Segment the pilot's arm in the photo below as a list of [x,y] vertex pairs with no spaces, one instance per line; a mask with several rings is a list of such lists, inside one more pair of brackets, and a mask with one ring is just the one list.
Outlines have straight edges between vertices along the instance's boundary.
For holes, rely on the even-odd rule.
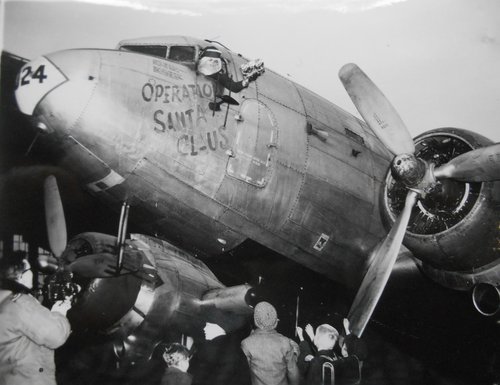
[[217,81],[224,87],[232,92],[238,93],[239,92],[243,89],[247,87],[248,87],[249,81],[248,79],[244,79],[241,81],[235,81],[225,73],[223,72],[219,72],[219,73],[209,76],[211,77]]

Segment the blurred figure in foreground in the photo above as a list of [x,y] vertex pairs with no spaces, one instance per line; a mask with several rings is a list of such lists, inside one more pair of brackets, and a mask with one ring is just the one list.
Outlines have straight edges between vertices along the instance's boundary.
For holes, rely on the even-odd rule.
[[0,262],[0,385],[52,385],[56,385],[54,354],[54,350],[64,344],[70,333],[70,325],[65,315],[71,304],[69,300],[59,301],[54,304],[51,311],[40,304],[30,293],[33,283],[33,274],[25,253],[18,251],[8,255],[4,255]]
[[199,345],[191,361],[192,374],[196,374],[192,384],[197,385],[228,384],[239,385],[250,385],[250,374],[246,358],[240,347],[240,343],[241,339],[235,333],[227,335],[225,330],[217,324],[207,322],[204,329],[205,337],[205,341]]
[[192,381],[192,376],[187,373],[190,364],[189,359],[190,359],[189,350],[181,344],[177,343],[172,343],[166,347],[163,358],[167,366],[167,368],[161,380],[161,385],[191,385]]

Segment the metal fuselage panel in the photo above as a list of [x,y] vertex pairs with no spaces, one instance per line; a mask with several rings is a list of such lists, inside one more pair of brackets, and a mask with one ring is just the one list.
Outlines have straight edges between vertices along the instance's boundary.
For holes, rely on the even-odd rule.
[[[74,50],[46,56],[68,77],[68,81],[50,92],[37,107],[35,114],[51,128],[65,148],[61,153],[66,165],[83,175],[83,182],[97,195],[114,202],[128,198],[134,207],[132,217],[154,233],[165,236],[188,247],[211,254],[232,248],[245,239],[250,238],[336,280],[354,284],[359,281],[366,259],[366,253],[385,233],[379,214],[380,187],[389,163],[388,154],[360,121],[322,98],[269,70],[241,92],[230,94],[240,105],[222,104],[220,111],[213,112],[209,107],[220,87],[211,79],[197,73],[189,66],[167,60],[130,52],[107,50]],[[241,74],[236,70],[245,60],[226,51],[234,80],[241,80]],[[328,133],[326,141],[308,131],[308,125]],[[84,63],[74,77],[70,69],[75,62]],[[60,107],[68,104],[67,112]]]

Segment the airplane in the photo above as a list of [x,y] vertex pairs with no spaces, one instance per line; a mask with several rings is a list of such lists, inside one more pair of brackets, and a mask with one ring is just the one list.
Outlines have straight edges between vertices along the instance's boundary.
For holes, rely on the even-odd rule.
[[[21,65],[14,92],[18,108],[39,132],[33,144],[48,153],[57,165],[77,176],[83,188],[99,201],[118,211],[124,201],[132,207],[130,220],[163,245],[203,259],[234,249],[249,239],[357,291],[347,316],[353,333],[361,338],[397,262],[413,264],[425,278],[451,291],[470,293],[478,313],[495,318],[500,307],[499,270],[500,166],[500,146],[471,131],[455,128],[437,128],[412,138],[395,109],[368,76],[354,63],[340,68],[339,77],[363,119],[359,119],[316,94],[269,69],[238,93],[230,93],[214,80],[195,71],[200,51],[212,45],[221,51],[230,77],[242,81],[242,69],[250,60],[216,42],[181,36],[169,36],[122,40],[115,49],[71,49],[48,54]],[[147,238],[129,241],[131,248],[140,248]]]

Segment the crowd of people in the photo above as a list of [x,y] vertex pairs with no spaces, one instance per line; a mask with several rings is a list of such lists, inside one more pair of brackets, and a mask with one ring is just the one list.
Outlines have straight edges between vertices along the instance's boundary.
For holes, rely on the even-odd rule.
[[[163,357],[168,367],[160,385],[179,384],[183,385],[200,384],[226,384],[241,383],[256,385],[342,385],[359,384],[361,377],[361,362],[366,356],[366,350],[359,340],[349,333],[349,321],[344,319],[344,330],[342,335],[332,326],[328,324],[319,325],[315,331],[309,323],[305,328],[306,339],[303,328],[297,326],[298,344],[292,339],[281,334],[276,329],[279,320],[275,307],[267,302],[259,302],[254,309],[254,328],[248,337],[241,341],[241,351],[229,346],[226,333],[219,325],[207,323],[205,328],[206,342],[201,348],[204,352],[197,351],[192,360],[196,362],[194,372],[200,379],[195,378],[188,372],[189,364],[189,350],[181,345],[175,343],[168,346]],[[241,370],[241,366],[235,364],[243,354],[247,370]],[[232,367],[228,367],[224,357],[231,356]],[[200,362],[200,355],[205,360]]]
[[[365,352],[359,349],[360,344],[349,332],[349,323],[344,321],[344,332],[341,336],[334,327],[328,324],[319,325],[315,332],[311,325],[297,328],[298,342],[281,334],[276,330],[279,320],[275,307],[267,302],[260,302],[254,307],[254,327],[248,337],[236,341],[219,324],[207,323],[205,327],[205,341],[194,345],[196,349],[177,343],[167,345],[162,355],[166,368],[160,385],[203,385],[207,384],[290,385],[357,384],[360,378],[360,360],[364,359]],[[70,307],[69,300],[58,301],[50,310],[40,304],[36,298],[30,294],[33,282],[31,267],[24,252],[15,252],[0,259],[0,385],[35,384],[56,385],[54,350],[63,345],[69,337],[71,329],[65,314]]]

